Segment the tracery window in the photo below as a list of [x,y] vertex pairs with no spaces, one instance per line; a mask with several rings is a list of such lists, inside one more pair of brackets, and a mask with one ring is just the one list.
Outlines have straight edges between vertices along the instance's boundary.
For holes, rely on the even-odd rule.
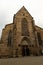
[[39,45],[43,45],[42,44],[41,36],[39,32],[37,32],[37,34]]
[[28,36],[29,35],[28,32],[28,23],[25,17],[24,19],[23,17],[22,21],[22,25],[21,23],[22,27],[22,35],[24,36]]
[[8,42],[7,46],[11,46],[12,36],[12,31],[10,29],[8,36]]
[[32,20],[32,24],[33,32],[35,31],[35,25],[34,20]]

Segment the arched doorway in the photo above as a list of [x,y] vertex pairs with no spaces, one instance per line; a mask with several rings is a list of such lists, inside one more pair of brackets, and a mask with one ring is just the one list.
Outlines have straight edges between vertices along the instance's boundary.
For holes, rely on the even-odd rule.
[[29,46],[30,40],[26,37],[24,37],[21,42],[22,54],[22,56],[29,56],[30,54]]
[[30,55],[30,51],[29,50],[28,45],[23,45],[22,48],[22,56],[29,56]]

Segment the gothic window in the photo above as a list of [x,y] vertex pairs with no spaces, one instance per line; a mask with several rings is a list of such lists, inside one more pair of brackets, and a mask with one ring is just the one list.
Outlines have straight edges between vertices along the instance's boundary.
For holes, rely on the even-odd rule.
[[39,45],[43,45],[42,44],[41,36],[39,32],[37,32],[37,34]]
[[33,32],[35,31],[34,20],[32,20],[32,24]]
[[25,17],[24,19],[23,17],[22,22],[22,35],[24,36],[28,36],[28,23]]
[[8,42],[7,46],[11,46],[12,35],[12,31],[10,29],[8,36]]

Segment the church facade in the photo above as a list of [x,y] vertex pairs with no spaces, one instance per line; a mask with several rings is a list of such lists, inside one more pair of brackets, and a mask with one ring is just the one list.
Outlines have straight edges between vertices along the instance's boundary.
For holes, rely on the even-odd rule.
[[9,24],[8,23],[2,31],[2,34],[0,48],[0,57],[20,57],[24,56],[37,55],[42,55],[43,53],[43,29],[35,25],[35,22],[33,18],[30,14],[26,9],[24,6],[14,15],[13,19],[13,23]]

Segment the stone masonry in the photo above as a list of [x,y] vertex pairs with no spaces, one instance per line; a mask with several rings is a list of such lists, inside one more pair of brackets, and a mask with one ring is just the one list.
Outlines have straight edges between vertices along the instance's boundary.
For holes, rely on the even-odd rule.
[[19,57],[23,56],[36,55],[42,55],[43,53],[43,29],[35,25],[35,22],[33,18],[30,14],[26,9],[24,6],[14,15],[13,19],[13,23],[9,24],[8,23],[2,31],[1,41],[0,46],[0,57]]

